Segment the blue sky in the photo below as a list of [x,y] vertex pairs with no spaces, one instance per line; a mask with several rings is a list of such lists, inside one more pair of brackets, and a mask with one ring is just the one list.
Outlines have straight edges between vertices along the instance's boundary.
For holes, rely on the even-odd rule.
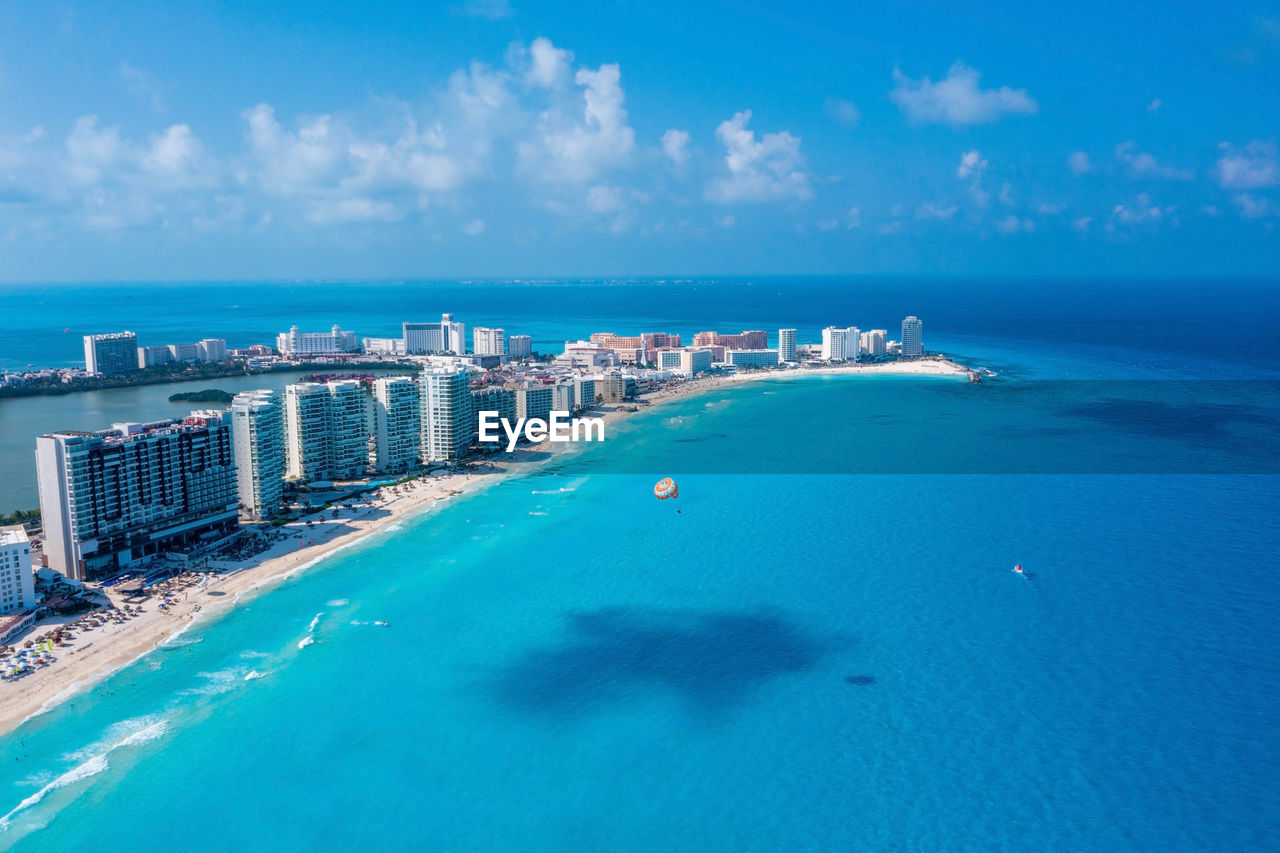
[[0,1],[0,278],[7,280],[588,276],[797,273],[914,273],[1013,276],[1062,275],[1274,274],[1280,267],[1280,5],[1172,3],[1132,10],[1114,3],[1009,4],[904,2],[875,4],[664,2],[565,4],[486,0],[445,3],[69,3]]

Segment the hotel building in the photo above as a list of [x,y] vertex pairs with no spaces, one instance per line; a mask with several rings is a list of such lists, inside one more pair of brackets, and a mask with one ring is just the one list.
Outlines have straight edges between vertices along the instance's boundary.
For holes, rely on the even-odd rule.
[[505,354],[505,334],[503,329],[482,327],[474,327],[473,332],[473,352],[478,355],[495,355],[500,356]]
[[286,466],[284,407],[280,394],[272,390],[258,390],[236,394],[231,403],[233,445],[239,506],[243,515],[252,521],[275,518],[280,512]]
[[618,357],[614,351],[600,344],[586,341],[576,342],[566,342],[564,352],[555,358],[554,364],[559,367],[595,369],[617,365]]
[[829,361],[858,361],[861,333],[857,327],[840,328],[836,327],[828,327],[823,329],[822,338],[822,359]]
[[360,344],[355,333],[341,330],[338,325],[334,325],[329,332],[300,332],[299,327],[294,324],[289,331],[277,335],[277,348],[281,355],[288,358],[328,355],[336,355],[357,352]]
[[157,556],[171,550],[194,547],[237,530],[237,488],[230,412],[194,412],[186,420],[116,424],[110,431],[56,433],[37,437],[37,473],[44,535],[44,551],[49,567],[77,581],[107,576],[141,559]]
[[532,353],[531,344],[531,337],[527,335],[512,335],[506,338],[507,353],[513,360],[526,359],[530,357]]
[[903,319],[901,329],[901,356],[918,356],[923,354],[922,329],[922,321],[913,315]]
[[369,396],[358,380],[342,380],[326,383],[300,383],[287,386],[285,392],[285,438],[288,479],[310,481],[362,476],[368,469],[371,409]]
[[0,527],[0,615],[32,610],[36,605],[30,543],[22,525]]
[[779,357],[782,362],[793,362],[797,361],[796,354],[796,342],[797,330],[793,328],[787,328],[783,329],[779,329],[778,335],[779,347]]
[[887,330],[878,329],[862,333],[860,337],[860,354],[872,358],[887,356]]
[[551,411],[566,412],[572,413],[575,409],[575,389],[573,383],[565,382],[550,386],[552,393]]
[[731,365],[741,368],[758,367],[776,367],[779,363],[779,352],[775,349],[740,349],[738,350],[728,350],[726,354],[727,362]]
[[554,397],[553,386],[545,385],[534,385],[516,388],[516,410],[517,418],[524,419],[538,418],[548,420],[551,412],[554,408]]
[[418,384],[412,376],[381,377],[374,382],[373,391],[376,424],[375,455],[375,469],[381,472],[400,473],[415,467],[419,458],[421,435],[420,418],[421,410]]
[[575,391],[574,396],[576,407],[580,409],[588,409],[596,406],[596,379],[587,377],[575,377],[573,381]]
[[439,353],[450,353],[461,355],[466,353],[465,336],[465,324],[453,321],[451,314],[442,314],[442,321],[431,323],[402,323],[402,330],[405,353],[409,355],[421,355]]
[[768,347],[767,332],[761,330],[750,330],[735,334],[723,334],[713,331],[700,332],[695,335],[693,341],[693,346],[697,347],[712,346],[723,346],[726,350],[741,349],[764,349]]
[[710,348],[703,349],[686,349],[681,351],[679,369],[686,374],[693,375],[711,370],[713,361],[713,353]]
[[475,426],[475,417],[468,373],[465,369],[435,368],[423,371],[419,376],[420,410],[420,454],[423,462],[454,462],[466,456]]
[[129,372],[138,369],[137,338],[135,333],[128,331],[115,333],[90,335],[83,336],[86,371],[91,374],[114,375]]
[[491,386],[471,391],[472,404],[475,417],[472,435],[472,442],[488,446],[502,446],[507,442],[501,429],[498,430],[499,438],[493,442],[479,442],[479,417],[481,412],[495,412],[494,420],[506,419],[512,426],[517,422],[516,405],[516,394],[513,389],[495,386]]

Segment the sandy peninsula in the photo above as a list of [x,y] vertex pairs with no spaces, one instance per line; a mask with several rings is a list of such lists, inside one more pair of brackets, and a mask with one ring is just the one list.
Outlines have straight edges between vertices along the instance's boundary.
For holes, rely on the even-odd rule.
[[[499,453],[453,471],[428,475],[394,487],[386,486],[350,506],[315,514],[272,530],[282,536],[267,550],[243,562],[213,563],[216,572],[195,583],[191,578],[174,587],[167,606],[162,609],[157,598],[146,599],[133,617],[73,631],[72,639],[54,652],[55,659],[24,678],[0,684],[0,735],[83,691],[195,626],[216,619],[246,597],[266,589],[377,532],[446,501],[477,492],[513,474],[532,470],[565,446],[546,443],[509,454]],[[642,395],[639,406],[617,406],[590,413],[609,424],[675,400],[741,383],[829,375],[878,375],[966,376],[970,369],[941,357],[903,362],[753,371],[726,376],[710,376],[669,385]],[[66,620],[43,620],[28,633],[27,637],[47,633]],[[121,593],[104,590],[113,607],[122,611],[126,602]]]

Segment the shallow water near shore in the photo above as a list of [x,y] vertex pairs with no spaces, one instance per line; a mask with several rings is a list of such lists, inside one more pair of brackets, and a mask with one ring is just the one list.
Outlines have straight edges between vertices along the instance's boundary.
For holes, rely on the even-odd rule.
[[[1062,850],[1264,848],[1280,840],[1276,773],[1280,585],[1269,568],[1280,539],[1280,477],[1231,469],[1275,413],[1264,387],[1238,404],[1264,421],[1228,413],[1197,434],[1156,436],[1170,455],[1208,443],[1217,462],[1202,469],[1086,468],[1084,473],[868,468],[897,445],[956,451],[1018,412],[1063,454],[1096,446],[1114,461],[1151,440],[1132,420],[1088,417],[1087,398],[1068,405],[991,404],[983,420],[958,393],[1007,394],[1020,380],[975,390],[949,379],[843,379],[753,383],[675,402],[624,423],[601,454],[577,453],[364,541],[257,597],[15,731],[0,744],[0,845],[24,849],[537,849],[1004,848]],[[845,442],[821,446],[808,437],[836,400],[839,418],[897,413],[897,422],[841,429]],[[804,474],[771,465],[788,457],[761,446],[771,440],[799,455],[874,473]],[[680,498],[654,501],[654,474],[677,476]],[[1125,399],[1103,382],[1097,399]]]

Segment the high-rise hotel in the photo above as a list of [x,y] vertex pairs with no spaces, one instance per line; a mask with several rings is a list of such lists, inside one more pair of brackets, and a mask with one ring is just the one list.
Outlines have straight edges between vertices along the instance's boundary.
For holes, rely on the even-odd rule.
[[477,327],[473,328],[473,352],[478,355],[496,355],[500,356],[506,354],[505,343],[505,333],[503,329],[498,328]]
[[923,354],[922,329],[922,321],[913,315],[903,319],[901,329],[901,355],[906,356],[918,356]]
[[793,328],[779,329],[778,336],[779,346],[778,344],[779,357],[782,362],[796,362],[796,342],[797,330]]
[[285,420],[286,478],[293,480],[311,481],[363,476],[368,471],[372,410],[369,395],[358,380],[340,380],[326,383],[299,383],[287,386],[285,392]]
[[230,412],[194,412],[186,419],[143,424],[125,423],[100,432],[62,432],[37,437],[37,475],[45,540],[44,551],[50,568],[76,580],[105,577],[139,560],[175,550],[187,550],[230,533],[237,528],[237,488]]
[[473,403],[468,372],[464,369],[435,368],[425,370],[419,375],[420,411],[420,454],[423,462],[454,462],[464,457],[468,452],[474,425]]
[[284,409],[280,393],[270,390],[256,390],[235,395],[231,404],[234,458],[237,466],[237,484],[240,508],[245,517],[255,520],[271,519],[278,515],[281,505],[285,472]]
[[83,340],[86,372],[93,374],[112,375],[138,370],[137,339],[135,332],[125,331],[119,333],[84,335]]
[[375,468],[383,473],[401,473],[415,466],[419,458],[421,434],[420,422],[421,410],[418,384],[413,377],[405,376],[379,377],[374,383],[374,402],[376,433]]

